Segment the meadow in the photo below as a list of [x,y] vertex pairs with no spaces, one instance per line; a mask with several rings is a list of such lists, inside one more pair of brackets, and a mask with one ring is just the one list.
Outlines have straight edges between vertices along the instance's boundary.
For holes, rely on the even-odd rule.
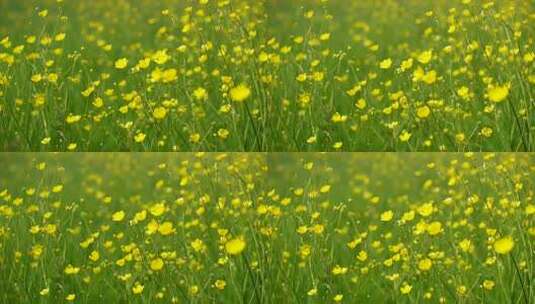
[[177,154],[93,153],[63,154],[41,153],[3,153],[0,158],[5,170],[0,171],[0,302],[6,303],[525,303],[535,301],[534,275],[535,203],[535,160],[533,154],[327,154],[181,153]]
[[534,72],[534,3],[528,0],[349,1],[345,0],[160,0],[73,1],[55,0],[4,1],[0,2],[0,150],[7,151],[458,151],[535,151]]

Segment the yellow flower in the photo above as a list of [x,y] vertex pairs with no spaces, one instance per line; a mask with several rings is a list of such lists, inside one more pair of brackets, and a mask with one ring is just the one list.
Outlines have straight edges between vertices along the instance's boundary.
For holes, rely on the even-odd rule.
[[358,260],[362,262],[366,261],[368,258],[368,254],[364,251],[362,250],[358,253],[357,258]]
[[57,184],[59,185],[55,185],[52,189],[53,194],[54,193],[58,193],[62,191],[63,189],[63,185],[61,184]]
[[431,113],[431,111],[429,107],[427,106],[423,106],[417,109],[417,116],[422,119],[429,117],[429,116]]
[[401,293],[404,294],[409,294],[411,291],[412,290],[412,286],[409,284],[405,282],[404,282],[402,286],[400,288]]
[[158,82],[162,80],[163,78],[163,71],[161,69],[157,68],[151,72],[150,82]]
[[303,234],[307,233],[308,229],[309,228],[305,225],[301,225],[303,226],[299,226],[297,229],[297,233],[302,234]]
[[69,145],[68,143],[67,150],[72,151],[76,149],[77,145],[76,143],[70,143]]
[[528,204],[525,208],[525,212],[528,216],[529,215],[535,214],[535,205],[531,204]]
[[68,301],[74,301],[76,297],[76,295],[74,294],[71,294],[67,295],[65,299]]
[[135,142],[140,143],[144,141],[146,136],[145,134],[140,132],[141,133],[137,133],[134,137]]
[[459,244],[460,249],[464,252],[472,252],[474,249],[474,247],[471,241],[467,239],[463,239]]
[[172,222],[167,221],[158,226],[158,231],[159,233],[164,236],[172,234],[175,230],[173,227],[173,226]]
[[168,83],[177,80],[178,76],[177,75],[177,70],[175,69],[168,69],[162,72],[164,73],[161,74],[161,78],[164,83]]
[[231,255],[237,255],[241,253],[245,248],[246,246],[246,242],[241,238],[237,238],[227,242],[225,245],[226,252]]
[[330,39],[331,35],[330,33],[324,33],[320,35],[320,40],[325,41]]
[[65,39],[66,35],[65,33],[60,33],[58,34],[54,37],[55,41],[63,41]]
[[44,250],[44,248],[43,246],[38,244],[39,245],[36,245],[32,246],[31,253],[34,259],[38,259],[42,254]]
[[507,236],[498,240],[494,243],[494,250],[499,254],[508,254],[514,247],[515,243],[512,237],[511,236]]
[[379,65],[381,69],[389,69],[392,65],[392,61],[389,57],[388,59],[386,59],[380,62],[380,65]]
[[189,290],[188,290],[191,295],[197,295],[199,291],[199,287],[196,285],[192,285],[194,286],[190,286]]
[[34,102],[36,107],[38,107],[42,106],[46,103],[46,99],[44,95],[42,94],[36,94],[34,98]]
[[258,57],[260,62],[265,62],[269,60],[269,55],[267,53],[263,52],[262,51],[259,55],[259,57]]
[[404,222],[408,222],[413,220],[415,217],[415,213],[412,209],[411,211],[405,212],[402,217],[402,221]]
[[150,235],[153,234],[158,231],[159,227],[159,224],[154,220],[150,220],[152,221],[148,223],[146,227],[146,234]]
[[123,220],[125,216],[125,212],[121,210],[122,211],[119,211],[115,212],[112,216],[112,220],[116,222],[119,222]]
[[214,285],[217,289],[222,290],[226,287],[226,282],[223,280],[216,280],[214,284]]
[[346,267],[342,267],[338,265],[337,265],[332,269],[332,273],[333,275],[337,275],[346,274],[348,270],[348,268]]
[[125,58],[120,58],[122,59],[118,59],[115,63],[115,68],[118,69],[122,69],[126,68],[128,64],[128,60]]
[[431,50],[427,51],[425,51],[420,54],[417,59],[420,63],[425,64],[429,63],[431,60],[433,55],[433,51]]
[[132,288],[132,292],[135,294],[139,294],[143,292],[144,286],[138,282],[136,282]]
[[207,99],[208,97],[208,93],[204,88],[200,87],[196,89],[195,89],[193,93],[194,98],[199,101],[202,101]]
[[64,273],[69,275],[76,274],[78,273],[80,269],[79,267],[75,267],[69,264],[64,270]]
[[142,69],[145,69],[149,67],[150,65],[151,59],[149,58],[143,58],[145,59],[141,59],[138,63],[138,67]]
[[189,139],[190,142],[193,143],[199,143],[200,139],[201,139],[201,135],[198,133],[192,133],[194,134],[190,134]]
[[343,296],[342,294],[338,294],[334,296],[333,299],[335,302],[339,302],[342,301],[343,297]]
[[171,57],[167,54],[167,50],[159,50],[152,56],[152,60],[158,64],[159,65],[165,64],[170,58]]
[[42,79],[42,75],[40,74],[36,74],[31,76],[31,80],[32,82],[37,83],[41,81]]
[[49,288],[45,288],[41,290],[40,293],[41,296],[45,296],[49,294]]
[[297,81],[302,82],[306,81],[307,79],[307,75],[306,73],[302,73],[300,74],[296,77],[296,79]]
[[92,104],[97,108],[101,108],[104,104],[103,99],[99,97],[95,98],[95,99]]
[[355,105],[358,109],[362,110],[366,108],[367,104],[366,100],[361,98],[361,99],[358,100],[355,104]]
[[82,95],[85,97],[87,97],[91,95],[95,90],[95,87],[93,86],[91,86],[86,89],[87,90],[82,91]]
[[81,120],[81,115],[76,115],[70,114],[66,117],[65,121],[69,124],[72,124],[77,122]]
[[495,284],[495,282],[491,280],[484,280],[482,286],[487,290],[492,290],[494,288]]
[[150,269],[154,271],[158,271],[162,270],[164,265],[164,261],[160,258],[156,258],[150,262]]
[[419,261],[418,266],[419,269],[423,271],[427,271],[431,269],[432,265],[432,263],[431,259],[427,258],[424,259]]
[[317,136],[310,136],[307,140],[306,142],[309,144],[313,144],[317,142]]
[[489,100],[493,102],[497,103],[501,102],[507,98],[509,94],[510,85],[505,85],[503,86],[492,86],[488,88],[487,92]]
[[334,123],[339,123],[346,122],[348,118],[348,116],[346,115],[341,115],[341,114],[337,112],[332,115],[331,120]]
[[134,217],[134,221],[137,223],[138,222],[144,221],[145,220],[147,215],[147,211],[146,210],[142,210],[142,211],[136,213]]
[[153,117],[158,120],[161,120],[165,118],[167,114],[167,109],[163,107],[158,107],[154,109],[153,113]]
[[468,99],[470,94],[470,91],[468,87],[464,86],[463,86],[457,90],[457,95],[460,97],[464,99]]
[[431,235],[433,236],[438,234],[442,232],[442,225],[440,222],[436,221],[435,221],[431,223],[427,226],[427,232]]
[[190,245],[195,250],[193,251],[199,252],[203,252],[206,248],[206,246],[202,240],[198,239],[195,239],[197,240],[192,241]]
[[408,59],[403,61],[400,68],[401,68],[401,71],[405,71],[411,68],[412,68],[414,60],[411,58]]
[[383,212],[380,217],[380,220],[384,222],[386,222],[391,221],[394,215],[393,211],[389,210],[390,211]]
[[331,186],[329,185],[323,185],[320,189],[320,193],[327,193],[331,190]]
[[94,262],[98,261],[100,257],[100,255],[98,251],[92,251],[90,255],[89,254],[89,259]]
[[492,136],[493,132],[492,128],[486,127],[485,127],[481,129],[481,135],[488,138]]
[[422,80],[424,82],[429,85],[430,85],[436,82],[437,78],[437,72],[433,70],[423,75]]
[[251,91],[246,85],[242,84],[235,87],[230,90],[230,99],[236,102],[242,102],[249,98],[251,94]]
[[222,139],[227,139],[230,133],[227,129],[220,128],[217,132],[218,137]]
[[163,215],[166,210],[166,205],[163,203],[157,203],[153,205],[152,205],[149,210],[152,215],[157,217]]
[[430,216],[433,213],[434,209],[433,203],[425,203],[417,208],[417,211],[421,216],[426,217]]
[[399,138],[402,142],[406,142],[409,141],[412,135],[412,134],[405,130],[404,129],[400,135],[399,134]]

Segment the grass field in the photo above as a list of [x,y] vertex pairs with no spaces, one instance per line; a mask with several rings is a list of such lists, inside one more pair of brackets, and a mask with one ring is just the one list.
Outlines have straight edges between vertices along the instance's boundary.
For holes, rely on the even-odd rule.
[[5,303],[349,303],[529,303],[534,302],[535,174],[534,156],[526,154],[143,154],[0,154],[5,170],[0,171],[0,302]]
[[0,148],[4,151],[506,151],[535,151],[535,120],[533,86],[535,82],[534,26],[535,10],[533,0],[346,1],[340,0],[261,1],[257,0],[139,0],[91,1],[34,0],[22,1],[0,0]]

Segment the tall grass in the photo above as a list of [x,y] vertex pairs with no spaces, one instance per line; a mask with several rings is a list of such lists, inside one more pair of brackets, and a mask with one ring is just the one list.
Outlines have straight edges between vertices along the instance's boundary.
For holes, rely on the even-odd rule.
[[189,154],[1,154],[0,161],[7,165],[0,174],[0,301],[17,303],[100,302],[157,303],[270,303],[393,302],[400,303],[441,302],[528,303],[533,300],[533,241],[535,236],[533,190],[534,161],[529,154]]
[[[252,1],[246,0],[166,1],[42,1],[3,1],[0,15],[0,145],[4,151],[413,151],[532,151],[534,146],[533,86],[534,82],[533,21],[535,12],[532,1],[338,1]],[[243,102],[232,98],[230,91],[240,85],[245,86],[250,92]],[[117,68],[116,63],[126,58],[125,66]]]

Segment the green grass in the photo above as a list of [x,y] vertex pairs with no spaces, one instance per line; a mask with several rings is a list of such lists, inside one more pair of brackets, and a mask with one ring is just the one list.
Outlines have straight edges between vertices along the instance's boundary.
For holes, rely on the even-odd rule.
[[[0,161],[6,168],[0,172],[0,303],[63,303],[72,294],[76,303],[331,303],[340,294],[344,303],[372,302],[405,303],[435,302],[482,303],[532,303],[535,297],[533,285],[533,242],[535,237],[533,176],[535,172],[533,154],[349,154],[142,154],[100,153],[64,154],[0,154]],[[245,242],[246,248],[236,256],[226,252],[227,241],[239,238]],[[510,236],[515,246],[503,255],[495,251],[497,241]],[[172,224],[171,234],[147,233],[156,222],[161,226],[165,221]],[[159,258],[164,262],[161,270],[151,270],[151,263]],[[68,275],[69,264],[79,271]],[[133,288],[142,284],[143,290],[136,294]],[[124,218],[116,216],[119,211],[125,212]]]
[[[418,1],[284,1],[212,0],[203,5],[200,1],[55,1],[1,1],[0,7],[0,147],[5,151],[386,151],[533,151],[535,146],[533,88],[535,81],[532,25],[535,13],[532,1]],[[233,101],[227,92],[240,84],[245,84],[252,94],[243,102]],[[156,68],[178,72],[175,80],[151,82],[152,74]],[[412,81],[417,68],[438,74],[434,82]],[[508,88],[503,100],[494,103],[488,95],[493,87]],[[168,60],[159,65],[154,54],[167,49]],[[123,57],[129,60],[126,69],[115,69],[115,62]],[[154,119],[153,111],[164,107],[167,113],[163,119]],[[146,69],[135,69],[139,61],[147,58],[151,62]],[[393,62],[389,69],[380,69],[380,63],[387,58]],[[420,54],[432,50],[432,57],[419,63]],[[207,91],[207,98],[195,98],[198,87]],[[426,108],[431,113],[426,117],[417,117],[418,109]],[[401,71],[402,62],[413,59],[412,66]],[[69,115],[80,118],[77,122],[67,123]],[[67,34],[63,40],[53,39],[60,33]],[[411,135],[405,142],[399,138],[402,134]],[[343,122],[333,122],[337,112]]]

